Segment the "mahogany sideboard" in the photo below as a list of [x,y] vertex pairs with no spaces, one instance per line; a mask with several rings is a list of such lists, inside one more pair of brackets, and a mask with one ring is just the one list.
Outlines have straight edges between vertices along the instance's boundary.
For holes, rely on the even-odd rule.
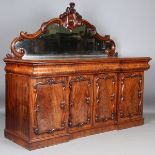
[[[19,37],[15,38],[11,44],[11,54],[7,54],[4,60],[6,64],[5,70],[6,72],[6,114],[5,137],[26,148],[31,150],[68,141],[72,139],[102,132],[127,128],[144,124],[143,110],[144,76],[144,71],[150,68],[148,62],[152,59],[148,57],[131,57],[129,58],[119,57],[115,49],[115,42],[108,36],[100,36],[96,31],[95,27],[81,17],[74,8],[75,3],[71,3],[64,14],[43,24],[39,30],[33,34],[29,34],[21,32]],[[69,29],[69,32],[64,34],[64,30],[59,33],[52,34],[52,37],[47,36],[51,39],[41,40],[47,31],[47,27],[53,24],[62,25],[65,29]],[[92,37],[85,38],[81,41],[77,35],[73,30],[84,24],[88,26]],[[50,46],[51,50],[59,49],[55,55],[47,53],[50,49],[46,50],[45,43],[49,42],[48,47]],[[97,54],[99,50],[102,43],[102,53],[105,55],[94,55],[94,48]],[[64,49],[64,45],[69,53],[63,55]],[[35,51],[36,47],[44,50]],[[66,40],[61,41],[57,39],[59,37]],[[56,31],[54,26],[52,33]],[[83,33],[80,28],[80,35]],[[93,50],[88,49],[90,46]],[[34,51],[28,50],[33,49]]]

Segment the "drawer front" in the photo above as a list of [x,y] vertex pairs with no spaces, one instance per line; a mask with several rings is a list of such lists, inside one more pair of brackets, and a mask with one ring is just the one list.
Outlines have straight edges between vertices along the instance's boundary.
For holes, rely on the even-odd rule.
[[121,73],[119,76],[119,113],[118,111],[119,120],[127,119],[131,119],[135,118],[140,117],[142,116],[143,106],[143,72],[133,72],[131,73]]
[[34,133],[37,135],[47,134],[54,135],[66,132],[67,126],[67,118],[68,104],[67,85],[67,78],[63,77],[58,77],[54,78],[50,78],[42,79],[38,79],[36,84],[34,86],[35,94],[35,98],[34,117]]
[[76,130],[80,130],[84,128],[91,127],[92,125],[92,113],[93,95],[93,76],[89,75],[82,75],[80,76],[76,76],[70,77],[69,84],[70,91],[69,98],[69,121],[68,123],[70,132],[71,131]]
[[115,124],[114,123],[114,122],[116,119],[116,109],[117,91],[117,74],[115,73],[102,73],[104,74],[99,74],[94,77],[94,124],[97,125],[103,125],[109,123]]

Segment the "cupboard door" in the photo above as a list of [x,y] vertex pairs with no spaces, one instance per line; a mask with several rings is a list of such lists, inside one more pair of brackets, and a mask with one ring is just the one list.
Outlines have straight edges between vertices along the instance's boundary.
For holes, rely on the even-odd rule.
[[69,102],[69,126],[70,130],[78,130],[82,128],[86,128],[91,126],[92,120],[92,110],[93,92],[93,87],[92,81],[93,77],[91,76],[76,76],[71,78],[69,82],[70,89]]
[[35,115],[35,123],[34,132],[36,135],[47,134],[54,135],[60,133],[65,132],[65,131],[67,127],[67,115],[66,113],[68,109],[68,101],[67,92],[66,85],[67,87],[67,82],[66,78],[62,77],[61,78],[57,77],[58,78],[54,78],[42,79],[37,82],[34,87],[36,95],[35,100],[35,109],[34,107]]
[[143,107],[143,72],[136,72],[132,73],[121,73],[119,77],[119,90],[120,88],[119,97],[119,119],[129,119],[138,117],[142,115]]
[[116,120],[116,108],[117,90],[117,74],[113,73],[103,73],[105,74],[100,74],[95,76],[94,81],[94,121],[95,125],[103,125],[109,123],[115,124],[114,123],[115,118]]

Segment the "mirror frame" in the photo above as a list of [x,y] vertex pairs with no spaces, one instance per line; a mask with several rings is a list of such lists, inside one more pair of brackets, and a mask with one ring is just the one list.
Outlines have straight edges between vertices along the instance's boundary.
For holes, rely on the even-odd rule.
[[87,20],[81,18],[83,17],[75,10],[75,3],[69,3],[70,6],[66,8],[66,11],[57,18],[50,19],[49,21],[43,23],[40,28],[39,30],[32,34],[29,34],[26,32],[21,31],[19,37],[17,37],[12,41],[11,46],[11,53],[9,53],[6,55],[6,59],[22,59],[25,53],[25,49],[23,48],[16,49],[16,44],[17,42],[21,42],[27,39],[32,39],[32,40],[37,38],[43,34],[45,34],[48,26],[55,23],[63,26],[71,31],[77,27],[84,25],[88,26],[93,33],[93,34],[95,38],[105,42],[105,43],[109,43],[113,45],[111,47],[110,49],[106,49],[104,53],[108,55],[109,56],[113,56],[117,57],[118,55],[119,54],[115,51],[116,47],[115,43],[110,37],[110,35],[101,36],[101,35],[97,33],[95,26],[89,23]]

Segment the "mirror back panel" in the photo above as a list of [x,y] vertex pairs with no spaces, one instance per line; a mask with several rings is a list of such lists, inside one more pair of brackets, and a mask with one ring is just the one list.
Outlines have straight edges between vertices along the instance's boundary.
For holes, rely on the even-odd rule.
[[19,37],[16,37],[11,44],[11,54],[7,54],[6,58],[20,59],[28,57],[34,56],[38,58],[44,57],[48,58],[59,57],[74,57],[79,56],[77,57],[90,56],[117,56],[117,52],[115,52],[115,42],[111,39],[109,35],[102,36],[98,34],[94,25],[90,24],[87,20],[83,19],[81,15],[75,10],[75,4],[70,2],[70,7],[67,7],[66,11],[57,18],[50,19],[50,20],[42,24],[39,30],[32,34],[28,34],[27,32],[21,32]]

